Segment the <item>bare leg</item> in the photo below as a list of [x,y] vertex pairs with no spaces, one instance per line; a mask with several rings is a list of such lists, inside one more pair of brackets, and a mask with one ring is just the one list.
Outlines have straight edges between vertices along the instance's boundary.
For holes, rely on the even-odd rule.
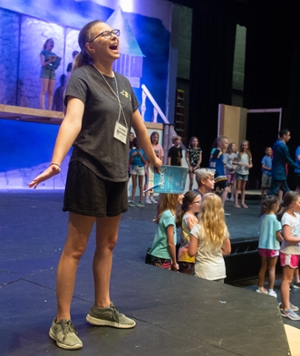
[[269,289],[273,289],[274,287],[276,271],[276,265],[278,257],[276,256],[277,257],[269,258],[268,261],[268,265],[269,283]]
[[78,263],[86,248],[90,233],[95,220],[95,217],[84,216],[72,213],[70,213],[69,216],[68,233],[66,242],[58,265],[56,282],[57,286],[57,302],[58,308],[57,321],[64,319],[71,319],[70,311],[70,307],[73,294]]
[[238,197],[239,191],[241,188],[241,180],[236,180],[236,184],[235,197],[235,205],[236,207],[240,207],[238,203]]
[[49,79],[47,78],[40,78],[41,88],[40,99],[40,103],[41,109],[45,110],[45,96],[47,92],[49,83]]
[[234,181],[231,185],[231,199],[233,202],[235,195],[235,183]]
[[231,184],[231,182],[228,186],[228,193],[232,193]]
[[189,190],[192,190],[194,178],[194,173],[190,172],[189,173]]
[[300,282],[299,275],[299,268],[296,268],[294,272],[294,283],[299,283]]
[[48,89],[48,110],[52,110],[53,100],[54,93],[54,89],[56,82],[56,80],[49,80]]
[[221,193],[221,198],[223,206],[224,206],[228,193],[228,187],[226,187],[225,189],[224,187],[222,194]]
[[241,181],[241,205],[245,208],[247,207],[245,203],[245,190],[247,182],[245,181]]
[[261,288],[263,287],[265,279],[265,275],[267,270],[267,257],[261,256],[261,266],[258,277],[258,287]]
[[117,241],[118,237],[118,233],[121,215],[114,217],[97,218],[96,223],[96,247],[94,256],[93,267],[95,290],[95,306],[102,308],[109,306],[111,301],[109,287],[110,289],[110,279],[111,275],[112,263],[113,250]]
[[132,175],[132,201],[134,201],[136,191],[137,183],[137,175],[135,174],[136,175]]
[[143,199],[143,182],[144,176],[139,176],[139,182],[140,196],[140,200],[142,203]]
[[294,272],[294,269],[288,266],[284,266],[283,269],[283,273],[281,287],[281,296],[283,309],[286,310],[290,308],[290,284],[291,284]]

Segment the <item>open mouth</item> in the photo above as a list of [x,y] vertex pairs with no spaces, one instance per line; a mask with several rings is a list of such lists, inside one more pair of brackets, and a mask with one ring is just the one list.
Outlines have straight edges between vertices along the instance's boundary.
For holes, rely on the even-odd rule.
[[118,46],[119,45],[115,44],[108,47],[112,50],[118,50]]

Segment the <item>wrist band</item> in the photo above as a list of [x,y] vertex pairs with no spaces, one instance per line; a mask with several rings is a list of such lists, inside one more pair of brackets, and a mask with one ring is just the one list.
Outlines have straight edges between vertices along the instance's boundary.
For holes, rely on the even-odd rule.
[[50,166],[55,165],[59,167],[60,169],[60,165],[56,163],[52,162],[50,165]]

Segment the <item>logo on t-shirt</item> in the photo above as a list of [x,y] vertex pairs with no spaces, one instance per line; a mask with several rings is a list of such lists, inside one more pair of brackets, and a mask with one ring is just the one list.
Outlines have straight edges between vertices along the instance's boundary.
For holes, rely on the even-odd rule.
[[131,95],[125,90],[123,90],[119,93],[129,99],[131,102]]

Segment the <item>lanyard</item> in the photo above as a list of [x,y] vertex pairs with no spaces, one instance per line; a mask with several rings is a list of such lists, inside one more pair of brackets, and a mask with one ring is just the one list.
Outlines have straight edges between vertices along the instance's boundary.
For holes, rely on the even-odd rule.
[[128,125],[125,116],[120,99],[119,94],[117,81],[116,76],[115,74],[114,76],[116,87],[116,93],[107,81],[102,73],[97,69],[95,65],[92,66],[100,73],[100,74],[105,82],[108,86],[111,91],[116,98],[117,98],[119,106],[119,111],[118,118],[117,122],[119,123],[121,115],[121,112],[125,123],[126,128],[128,128]]

